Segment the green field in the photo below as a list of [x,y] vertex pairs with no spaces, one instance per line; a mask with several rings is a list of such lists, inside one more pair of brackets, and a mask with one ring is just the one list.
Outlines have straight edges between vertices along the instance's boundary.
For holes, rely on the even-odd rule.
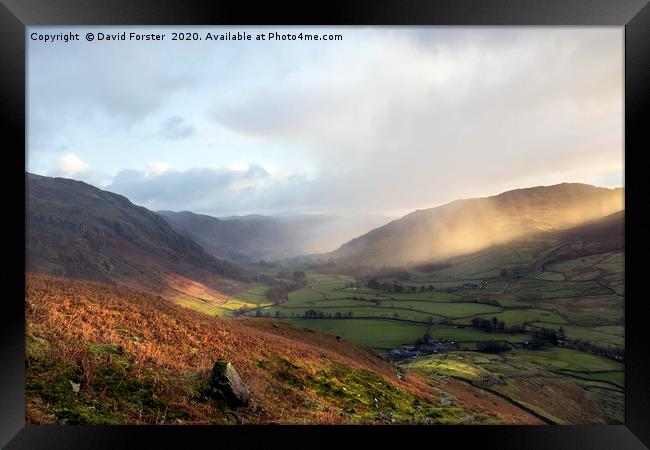
[[435,339],[447,341],[452,341],[460,344],[461,348],[467,348],[474,349],[477,341],[487,341],[491,340],[512,343],[521,343],[530,339],[530,335],[524,334],[492,333],[473,328],[459,328],[440,326],[433,329],[431,336]]
[[[416,280],[403,283],[403,287],[416,286],[416,292],[398,292],[349,287],[355,278],[345,275],[317,273],[307,270],[306,287],[289,292],[287,301],[272,307],[264,296],[265,286],[256,286],[231,300],[217,312],[221,315],[232,315],[243,306],[251,308],[247,315],[275,317],[298,321],[305,326],[338,334],[368,347],[388,348],[389,343],[412,344],[425,333],[429,324],[436,324],[432,333],[432,338],[457,342],[461,349],[475,349],[477,341],[502,341],[519,344],[530,339],[531,334],[493,333],[470,327],[473,318],[489,319],[496,318],[508,327],[519,326],[532,331],[541,327],[556,329],[563,328],[567,337],[606,346],[623,346],[623,300],[602,280],[587,280],[553,281],[532,277],[505,280],[499,277],[486,279],[487,289],[462,288],[464,284],[481,278],[440,279],[440,275],[414,274]],[[600,274],[615,274],[620,255],[614,253],[551,265],[554,274],[564,270],[572,274],[593,272],[596,264]],[[384,336],[377,324],[382,324],[391,331],[400,330],[399,339]],[[445,320],[464,327],[458,328],[442,325]],[[366,324],[351,333],[350,326],[360,323]]]
[[[485,319],[490,319],[493,317],[503,321],[508,325],[525,325],[531,322],[546,322],[547,326],[554,325],[553,328],[557,328],[561,325],[566,324],[567,320],[563,317],[553,312],[547,310],[530,308],[521,309],[519,308],[513,308],[511,309],[505,309],[504,311],[491,314],[483,314],[475,316]],[[467,324],[471,322],[471,318],[463,318],[455,322]]]
[[530,350],[522,349],[509,351],[496,355],[471,352],[454,352],[447,354],[426,356],[405,364],[409,367],[416,368],[426,373],[451,374],[473,380],[498,374],[510,377],[523,376],[530,376],[543,370],[552,373],[570,376],[574,374],[586,379],[614,381],[618,385],[622,386],[624,382],[624,364],[599,356],[564,348],[548,348],[541,350]]
[[427,327],[423,325],[408,324],[391,320],[369,319],[343,319],[339,320],[319,319],[288,319],[293,323],[300,325],[306,328],[315,329],[339,336],[363,346],[388,349],[397,347],[403,344],[410,344],[425,333]]
[[[592,328],[574,325],[562,325],[568,339],[579,339],[583,341],[593,342],[599,344],[603,344],[622,347],[624,344],[624,338],[618,335],[597,331],[603,327]],[[538,322],[531,322],[532,326],[538,325],[536,326],[548,327],[548,323]]]
[[407,368],[418,371],[427,376],[449,376],[462,379],[474,385],[487,387],[527,406],[557,423],[621,423],[623,419],[624,383],[624,369],[623,364],[598,356],[561,348],[541,350],[514,350],[498,354],[485,354],[474,352],[453,352],[446,354],[426,356],[402,364]]

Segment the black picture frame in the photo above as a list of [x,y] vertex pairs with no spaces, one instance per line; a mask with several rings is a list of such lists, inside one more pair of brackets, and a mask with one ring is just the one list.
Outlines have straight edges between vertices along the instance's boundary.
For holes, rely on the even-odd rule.
[[[644,183],[642,158],[649,147],[650,117],[648,103],[650,89],[650,7],[647,0],[354,0],[342,0],[294,5],[263,2],[253,5],[247,2],[182,0],[50,0],[0,0],[0,112],[5,131],[2,139],[6,160],[2,179],[5,197],[16,202],[5,214],[5,243],[12,242],[16,251],[4,255],[7,269],[2,271],[3,286],[10,287],[3,299],[2,347],[0,361],[0,444],[9,448],[120,448],[144,445],[150,447],[187,445],[198,440],[217,446],[260,446],[272,443],[310,447],[341,445],[354,437],[368,441],[364,445],[389,444],[414,445],[418,442],[459,447],[471,444],[482,448],[517,449],[529,448],[542,449],[635,449],[650,446],[650,419],[649,406],[650,362],[644,305],[643,258],[646,253],[648,221],[641,195]],[[24,217],[18,209],[25,204],[18,187],[25,181],[25,154],[25,113],[26,27],[37,25],[274,25],[473,25],[612,26],[625,27],[625,86],[626,288],[626,320],[625,425],[583,426],[377,426],[239,427],[137,426],[38,426],[25,424],[24,304],[19,300],[24,288],[24,250],[20,250],[20,233],[24,233]]]

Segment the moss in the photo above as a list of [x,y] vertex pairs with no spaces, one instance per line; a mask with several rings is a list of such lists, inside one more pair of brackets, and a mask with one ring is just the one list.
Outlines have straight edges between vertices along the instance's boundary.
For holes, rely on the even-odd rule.
[[460,417],[466,413],[462,408],[454,407],[439,407],[419,399],[407,391],[386,380],[379,375],[364,369],[354,369],[334,362],[327,368],[308,380],[308,386],[319,396],[338,403],[342,408],[342,414],[353,420],[362,422],[377,421],[388,423],[458,423]]
[[112,414],[104,405],[96,403],[82,393],[75,393],[71,383],[81,384],[82,380],[81,372],[77,367],[57,360],[41,357],[37,357],[33,357],[28,362],[28,375],[26,383],[26,394],[28,398],[38,398],[47,406],[59,423],[72,424],[115,424],[124,423],[121,419]]
[[[182,409],[168,404],[164,399],[160,398],[155,388],[156,384],[151,374],[135,378],[130,372],[132,362],[120,347],[107,344],[91,344],[89,349],[92,356],[96,358],[108,358],[90,376],[89,384],[84,384],[84,377],[80,368],[71,363],[48,354],[32,342],[27,353],[27,369],[26,394],[28,399],[38,399],[44,406],[46,414],[52,415],[59,424],[119,424],[133,421],[126,418],[138,417],[145,421],[191,419],[191,415]],[[81,385],[76,393],[72,383]]]
[[40,338],[29,333],[27,333],[25,339],[25,346],[26,356],[34,358],[35,357],[44,357],[51,349],[49,342],[44,339]]
[[219,376],[223,374],[226,370],[229,363],[227,360],[219,359],[215,362],[215,363],[212,370],[213,374],[217,374]]
[[257,367],[258,367],[265,370],[269,370],[269,362],[265,360],[257,360],[256,363]]
[[124,354],[123,348],[119,345],[110,344],[104,343],[89,343],[89,351],[92,353],[108,355],[116,355],[120,356]]
[[332,363],[315,373],[299,366],[284,358],[275,358],[271,360],[257,362],[258,367],[268,370],[282,385],[282,389],[285,393],[300,391],[305,397],[305,405],[309,404],[311,409],[317,409],[325,404],[336,405],[341,409],[341,415],[354,422],[366,423],[370,422],[393,423],[460,423],[462,417],[467,415],[466,411],[460,407],[439,406],[416,397],[409,392],[394,384],[377,374],[368,370],[352,368],[338,363]]
[[276,358],[276,363],[272,373],[275,378],[284,383],[296,388],[301,389],[305,388],[305,379],[310,377],[305,370],[295,365],[286,359],[282,358]]
[[188,398],[195,401],[204,402],[209,400],[210,378],[211,373],[207,369],[202,371],[188,373],[185,377],[185,385],[187,386]]

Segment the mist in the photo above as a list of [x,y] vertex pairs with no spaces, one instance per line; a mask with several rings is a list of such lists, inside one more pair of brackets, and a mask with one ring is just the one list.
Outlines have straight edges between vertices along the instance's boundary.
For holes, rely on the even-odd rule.
[[564,229],[606,216],[624,209],[624,189],[608,189],[579,184],[562,184],[548,187],[540,187],[510,191],[497,196],[455,201],[441,207],[414,212],[354,240],[332,254],[333,258],[351,262],[387,266],[441,261],[452,257],[471,253],[545,231]]

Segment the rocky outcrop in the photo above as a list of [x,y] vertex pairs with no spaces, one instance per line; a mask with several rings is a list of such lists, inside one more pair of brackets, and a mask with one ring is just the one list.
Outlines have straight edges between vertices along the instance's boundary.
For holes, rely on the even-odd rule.
[[251,397],[250,391],[230,362],[220,359],[214,364],[210,381],[210,392],[213,397],[219,400],[224,400],[230,407],[239,407],[248,405]]

